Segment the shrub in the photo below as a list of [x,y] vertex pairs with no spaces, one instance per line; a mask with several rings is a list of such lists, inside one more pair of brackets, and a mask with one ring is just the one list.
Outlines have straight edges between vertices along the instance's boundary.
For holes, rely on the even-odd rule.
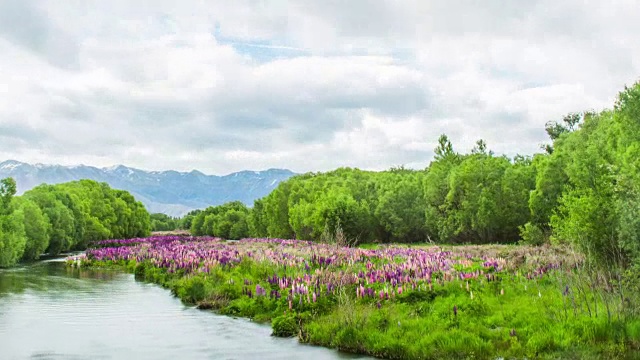
[[294,314],[290,313],[276,317],[272,320],[272,330],[273,328],[272,336],[281,337],[292,337],[297,335],[299,330],[296,317]]
[[529,245],[542,245],[547,241],[548,237],[542,229],[537,225],[533,224],[529,222],[519,228],[520,232],[520,235],[522,239],[522,243]]

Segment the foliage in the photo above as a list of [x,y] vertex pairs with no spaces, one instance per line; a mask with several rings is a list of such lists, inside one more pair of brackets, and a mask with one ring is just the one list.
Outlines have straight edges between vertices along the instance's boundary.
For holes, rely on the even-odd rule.
[[11,203],[1,211],[10,213],[0,215],[0,267],[8,267],[16,264],[21,258],[24,252],[27,240],[26,238],[24,226],[24,214],[22,210],[14,208]]
[[23,198],[16,198],[17,207],[21,210],[24,215],[24,226],[26,238],[27,239],[22,260],[34,260],[39,258],[41,254],[45,253],[49,245],[51,230],[51,224],[46,216],[34,201]]
[[151,226],[151,231],[169,231],[176,230],[181,227],[181,220],[162,213],[154,213],[150,214]]
[[179,229],[186,230],[190,230],[192,226],[193,221],[195,218],[202,210],[198,209],[191,211],[177,221]]
[[297,336],[299,331],[296,316],[292,313],[287,315],[287,314],[276,317],[272,320],[273,336],[282,337],[292,337]]
[[524,225],[520,227],[520,234],[523,244],[532,245],[543,245],[546,240],[545,232],[538,226],[529,222]]
[[640,111],[640,82],[620,93],[613,110],[605,110],[599,113],[586,112],[577,130],[561,136],[554,144],[555,150],[549,159],[562,157],[563,171],[566,175],[566,181],[555,212],[550,221],[554,236],[560,241],[567,241],[574,244],[600,263],[618,262],[621,257],[626,264],[640,264],[640,223],[637,219],[640,154],[640,123],[638,115]]
[[398,242],[407,243],[433,241],[444,243],[469,243],[514,242],[518,240],[519,227],[531,219],[528,204],[529,193],[535,186],[535,171],[531,159],[519,156],[512,160],[495,156],[487,150],[485,141],[480,141],[471,155],[456,154],[449,139],[444,135],[440,137],[435,159],[425,171],[409,170],[401,167],[379,172],[362,171],[357,169],[343,168],[327,173],[311,173],[291,178],[283,183],[267,197],[256,201],[250,216],[251,236],[284,237],[321,241],[329,234],[335,234],[338,223],[349,243],[372,242]]
[[66,251],[86,248],[90,242],[111,238],[131,237],[148,235],[150,226],[149,215],[141,203],[136,201],[128,192],[111,189],[107,184],[84,180],[55,185],[41,185],[27,192],[23,196],[17,197],[15,180],[10,178],[0,181],[0,268],[14,265],[19,261],[37,259],[42,253],[57,254]]
[[239,239],[248,237],[249,233],[249,210],[242,202],[236,201],[217,206],[208,208],[194,215],[191,225],[191,233],[195,235],[207,235],[219,237],[227,239]]
[[16,182],[11,178],[7,178],[0,181],[0,267],[6,267],[14,265],[21,258],[25,248],[26,240],[24,225],[24,212],[20,209],[16,209],[15,204],[14,197],[16,193]]

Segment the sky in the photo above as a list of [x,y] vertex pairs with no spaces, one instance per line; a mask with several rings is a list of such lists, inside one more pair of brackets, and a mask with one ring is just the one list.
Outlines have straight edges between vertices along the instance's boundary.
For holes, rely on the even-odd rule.
[[565,113],[610,108],[618,92],[640,79],[640,16],[637,1],[367,0],[223,1],[107,0],[0,0],[0,161],[11,159],[34,163],[104,166],[119,164],[150,170],[198,170],[210,174],[226,174],[234,171],[285,168],[298,172],[324,171],[346,166],[378,171],[399,165],[420,169],[430,164],[439,134],[448,134],[457,152],[467,152],[482,138],[495,153],[509,155],[537,153],[547,138],[543,127],[547,121],[561,120]]

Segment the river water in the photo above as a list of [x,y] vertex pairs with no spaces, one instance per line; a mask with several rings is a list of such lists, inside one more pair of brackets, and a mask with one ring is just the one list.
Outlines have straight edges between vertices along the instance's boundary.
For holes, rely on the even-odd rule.
[[76,269],[67,268],[60,258],[8,270],[0,270],[0,359],[261,359],[326,359],[363,358],[323,348],[299,344],[296,339],[272,338],[270,325],[260,325],[244,319],[236,319],[186,306],[168,291],[155,285],[136,281],[132,275],[117,271]]

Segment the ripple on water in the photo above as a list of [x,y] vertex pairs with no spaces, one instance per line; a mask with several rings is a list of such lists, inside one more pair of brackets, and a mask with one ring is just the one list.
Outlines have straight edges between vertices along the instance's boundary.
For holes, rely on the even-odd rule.
[[272,338],[270,327],[245,320],[227,317],[185,306],[168,291],[157,286],[135,281],[132,275],[111,271],[90,271],[66,268],[59,260],[50,260],[9,271],[0,271],[0,359],[257,359],[335,359],[347,356],[331,350],[299,344],[295,339]]

